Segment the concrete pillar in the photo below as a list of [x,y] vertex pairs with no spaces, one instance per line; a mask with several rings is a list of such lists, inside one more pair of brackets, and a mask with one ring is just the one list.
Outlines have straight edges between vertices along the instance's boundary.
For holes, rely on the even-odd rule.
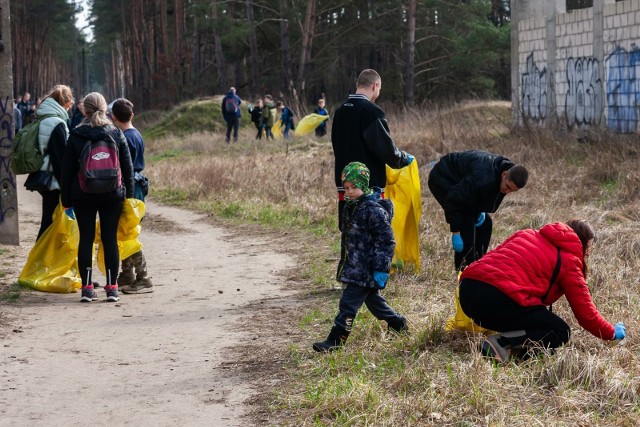
[[547,71],[547,99],[546,126],[555,126],[558,122],[558,118],[555,77],[556,67],[556,25],[555,25],[557,5],[557,0],[547,0],[547,7],[545,15],[546,21],[546,51],[547,61],[546,65]]
[[[601,94],[605,94],[605,63],[604,40],[604,17],[603,10],[605,1],[599,0],[601,1],[595,0],[593,6],[593,57],[598,60],[598,72],[603,86]],[[606,100],[604,95],[599,101],[599,107],[600,115],[594,124],[597,127],[604,123],[605,123],[604,118],[606,106]]]
[[521,115],[520,94],[519,57],[518,24],[522,15],[520,11],[521,5],[525,0],[511,0],[511,85],[512,117],[512,124],[515,126],[520,124]]
[[14,133],[13,114],[13,92],[12,69],[11,41],[9,0],[0,0],[0,243],[18,245],[19,241],[17,190],[16,180],[10,168],[10,151]]

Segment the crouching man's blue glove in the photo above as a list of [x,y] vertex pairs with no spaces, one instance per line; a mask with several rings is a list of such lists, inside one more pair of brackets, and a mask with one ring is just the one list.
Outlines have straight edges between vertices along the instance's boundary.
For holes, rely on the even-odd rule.
[[626,336],[626,329],[625,325],[621,322],[619,322],[614,325],[615,334],[613,340],[621,340],[625,338]]
[[389,274],[384,272],[374,271],[373,276],[373,278],[377,285],[379,289],[384,289],[386,285],[386,283],[388,279]]
[[486,216],[485,212],[480,212],[482,213],[479,213],[476,219],[475,226],[476,227],[480,227],[484,222],[486,218]]
[[408,162],[407,165],[410,165],[415,159],[416,158],[412,155],[407,153]]
[[75,215],[73,207],[68,207],[70,208],[64,208],[64,211],[67,216],[72,220],[76,220]]
[[452,234],[452,247],[455,252],[462,252],[464,247],[464,244],[460,234]]

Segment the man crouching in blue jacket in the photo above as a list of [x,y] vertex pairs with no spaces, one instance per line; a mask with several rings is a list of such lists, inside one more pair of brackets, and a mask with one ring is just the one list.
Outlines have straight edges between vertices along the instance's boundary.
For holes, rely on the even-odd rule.
[[389,329],[397,333],[408,330],[405,318],[392,309],[380,292],[386,285],[395,247],[395,242],[391,222],[393,215],[393,202],[380,198],[381,189],[377,187],[369,188],[370,170],[361,162],[351,162],[342,170],[342,180],[346,203],[342,213],[343,221],[341,244],[341,256],[337,271],[337,280],[346,285],[339,303],[339,312],[327,339],[313,344],[313,350],[320,352],[330,352],[343,345],[351,331],[358,310],[364,304],[377,319],[387,321]]

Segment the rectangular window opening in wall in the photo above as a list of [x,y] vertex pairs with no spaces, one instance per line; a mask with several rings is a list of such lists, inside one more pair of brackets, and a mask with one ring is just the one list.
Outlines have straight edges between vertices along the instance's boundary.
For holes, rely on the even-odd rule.
[[593,0],[567,0],[566,3],[566,11],[568,12],[572,10],[575,10],[588,8],[593,7]]

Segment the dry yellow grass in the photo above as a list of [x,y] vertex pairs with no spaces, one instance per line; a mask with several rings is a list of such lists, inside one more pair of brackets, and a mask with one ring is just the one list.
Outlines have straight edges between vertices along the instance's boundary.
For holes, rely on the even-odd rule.
[[[164,197],[224,215],[278,227],[298,229],[301,273],[315,302],[305,313],[297,313],[297,338],[288,351],[289,380],[273,391],[271,418],[276,425],[367,425],[550,426],[640,426],[640,372],[638,339],[640,291],[640,171],[640,142],[637,136],[619,136],[597,133],[511,129],[508,104],[466,104],[448,110],[410,111],[388,117],[396,144],[416,156],[420,166],[423,198],[423,217],[421,223],[421,274],[414,276],[402,273],[395,276],[385,294],[391,304],[410,319],[411,335],[392,339],[364,308],[359,316],[345,350],[328,356],[313,354],[310,343],[326,335],[336,310],[339,293],[332,290],[337,246],[332,153],[329,141],[302,140],[255,143],[252,130],[243,130],[244,143],[226,147],[223,135],[203,134],[148,142],[148,151],[154,158],[147,170],[156,191]],[[478,336],[443,332],[443,321],[453,313],[453,293],[456,285],[448,230],[441,210],[425,185],[430,163],[449,151],[480,149],[502,154],[527,166],[531,174],[527,189],[508,196],[494,219],[493,246],[521,228],[537,228],[546,223],[579,217],[588,220],[598,232],[590,263],[589,285],[598,310],[611,322],[624,321],[629,335],[620,346],[601,341],[580,328],[564,299],[553,307],[572,326],[572,341],[553,355],[497,368],[477,353]]]

